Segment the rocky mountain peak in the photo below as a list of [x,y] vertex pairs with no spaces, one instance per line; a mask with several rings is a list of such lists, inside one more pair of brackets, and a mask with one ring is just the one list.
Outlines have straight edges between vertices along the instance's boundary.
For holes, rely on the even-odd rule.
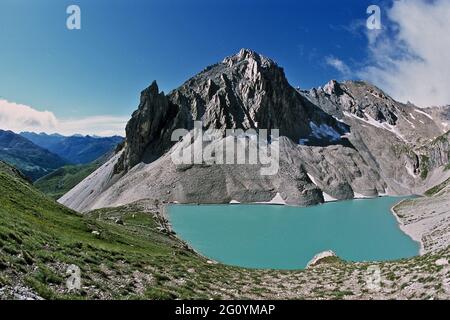
[[343,91],[339,83],[335,80],[331,80],[323,87],[323,91],[330,95],[335,95],[339,96],[343,94]]
[[163,154],[174,143],[170,141],[171,133],[176,128],[192,129],[194,121],[202,121],[204,129],[213,128],[225,132],[226,129],[280,129],[280,135],[290,138],[294,142],[301,141],[315,144],[326,145],[337,141],[346,130],[339,122],[306,99],[288,83],[283,69],[270,59],[248,49],[242,49],[235,55],[225,58],[222,63],[218,63],[207,68],[167,95],[159,91],[155,81],[142,92],[140,104],[126,127],[127,139],[127,146],[122,160],[117,167],[118,171],[129,169],[141,161],[153,161]]
[[375,120],[380,123],[386,122],[390,125],[396,125],[401,104],[397,102],[387,95],[380,89],[364,81],[351,81],[339,82],[335,80],[331,80],[323,88],[313,89],[308,92],[302,92],[314,103],[321,106],[323,110],[330,114],[339,118],[343,118],[345,114],[350,114],[367,121]]
[[269,67],[276,66],[276,63],[272,60],[264,56],[263,56],[252,50],[243,48],[236,54],[225,58],[221,63],[228,65],[230,68],[238,63],[245,61],[251,63],[255,63],[260,66],[265,68]]
[[340,82],[333,80],[322,87],[308,91],[299,91],[302,95],[327,113],[347,123],[358,121],[362,124],[375,126],[393,133],[398,139],[416,146],[426,143],[431,138],[439,136],[449,128],[446,114],[450,114],[450,112],[446,112],[444,107],[441,111],[436,108],[428,109],[422,109],[412,104],[406,104],[396,101],[381,89],[365,81],[346,81]]
[[157,84],[156,80],[154,80],[149,87],[148,87],[141,92],[141,98],[146,97],[150,98],[148,99],[153,99],[157,96],[159,95],[159,88]]

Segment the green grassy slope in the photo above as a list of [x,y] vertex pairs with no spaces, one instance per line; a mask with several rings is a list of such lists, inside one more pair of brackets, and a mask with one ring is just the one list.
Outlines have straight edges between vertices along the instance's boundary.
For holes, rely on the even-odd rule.
[[443,182],[427,190],[424,194],[427,196],[432,196],[437,194],[444,189],[450,184],[450,179],[448,179]]
[[[412,259],[376,264],[380,269],[383,282],[381,291],[371,292],[366,287],[367,268],[375,263],[344,263],[339,260],[302,271],[251,270],[214,263],[192,252],[180,241],[164,229],[161,216],[157,214],[158,204],[137,204],[111,209],[103,209],[91,212],[83,216],[60,205],[36,189],[12,169],[0,166],[0,298],[22,298],[32,294],[48,299],[161,299],[190,298],[273,298],[298,299],[309,298],[348,299],[373,298],[448,298],[439,277],[444,267],[436,265],[435,260],[444,257],[449,258],[449,250]],[[72,263],[81,269],[82,288],[69,293],[66,286],[66,270]]]
[[[163,297],[174,297],[178,295],[159,288],[166,278],[157,271],[165,265],[171,265],[176,261],[180,266],[195,267],[206,263],[195,255],[183,249],[182,243],[158,231],[156,222],[151,215],[134,211],[130,208],[120,211],[127,226],[95,219],[91,217],[84,217],[54,202],[18,176],[11,175],[3,170],[0,174],[0,252],[0,285],[9,285],[19,282],[23,283],[45,298],[73,298],[86,296],[88,292],[83,289],[75,295],[65,292],[65,272],[70,263],[81,267],[83,278],[83,286],[89,288],[93,286],[97,289],[88,291],[91,298],[120,298],[134,296],[137,292],[142,297],[154,298]],[[141,281],[143,287],[138,290],[132,286],[134,272],[146,274]],[[123,275],[116,287],[113,282],[108,281],[109,273]],[[153,287],[146,288],[151,282]]]
[[101,163],[97,162],[87,164],[83,165],[69,165],[62,167],[47,175],[41,178],[34,183],[35,187],[49,196],[56,200],[63,196],[66,193],[74,187],[80,182],[101,166]]

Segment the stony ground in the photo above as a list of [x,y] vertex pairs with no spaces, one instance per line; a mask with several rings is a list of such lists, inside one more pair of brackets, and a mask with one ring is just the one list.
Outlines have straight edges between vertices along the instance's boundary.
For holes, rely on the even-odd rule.
[[[17,220],[17,224],[6,221],[1,222],[0,298],[7,299],[174,299],[180,298],[197,299],[415,299],[450,299],[448,279],[450,252],[449,248],[419,257],[386,263],[346,263],[336,258],[329,259],[308,270],[298,271],[252,270],[218,264],[196,254],[167,230],[166,222],[160,213],[162,206],[153,202],[144,202],[113,209],[103,209],[91,212],[86,216],[80,216],[70,212],[61,212],[62,216],[69,214],[70,220],[62,222],[66,231],[71,227],[78,229],[68,234],[60,233],[56,221],[46,221],[53,227],[45,234],[41,233],[43,226],[38,224],[31,230]],[[69,292],[66,285],[68,267],[73,264],[81,268],[81,289]],[[39,219],[39,212],[50,219],[49,213],[36,207],[35,217]],[[4,221],[8,214],[3,205],[0,216]]]
[[445,248],[450,244],[450,192],[449,179],[443,184],[435,187],[427,191],[428,196],[413,199],[405,200],[394,207],[393,211],[399,220],[401,228],[414,239],[422,243],[421,253],[431,252]]
[[[0,299],[234,299],[450,299],[448,278],[450,250],[448,246],[415,258],[383,263],[347,263],[335,257],[326,258],[317,265],[304,271],[253,270],[223,265],[202,257],[194,252],[171,232],[164,217],[164,205],[156,201],[147,201],[116,208],[101,209],[81,215],[59,204],[36,189],[15,171],[0,168]],[[69,291],[68,280],[74,279],[71,271],[79,269],[81,282],[79,287]]]

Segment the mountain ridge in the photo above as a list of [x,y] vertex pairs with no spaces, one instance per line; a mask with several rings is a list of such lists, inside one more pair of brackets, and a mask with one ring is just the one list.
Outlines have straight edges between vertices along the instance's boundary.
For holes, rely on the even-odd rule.
[[35,144],[29,140],[11,131],[0,130],[0,159],[15,167],[32,180],[35,180],[68,163],[66,160],[51,152]]
[[[287,136],[296,141],[304,136],[316,140],[321,140],[311,136],[312,130],[309,124],[310,121],[327,124],[340,135],[346,131],[337,121],[302,97],[287,81],[283,69],[270,59],[264,57],[249,49],[243,49],[236,55],[227,57],[220,63],[212,65],[188,80],[177,89],[173,90],[167,95],[159,91],[156,81],[141,93],[141,99],[138,109],[133,114],[126,128],[127,138],[127,148],[117,167],[117,172],[131,168],[145,157],[144,149],[151,149],[152,157],[148,161],[155,160],[154,155],[160,156],[171,147],[170,133],[177,128],[193,129],[193,121],[201,120],[205,129],[212,128],[221,130],[230,129],[238,129],[279,128],[281,136]],[[275,110],[271,105],[278,106]]]
[[49,135],[44,133],[22,132],[20,134],[34,143],[67,160],[68,163],[73,164],[87,164],[97,159],[103,155],[114,150],[117,145],[123,141],[123,138],[119,136],[103,137],[96,137],[89,135],[84,136],[80,135],[65,136],[58,134]]
[[[278,195],[289,205],[310,205],[327,201],[386,195],[402,195],[419,194],[450,177],[450,172],[442,174],[439,168],[424,165],[424,160],[418,149],[444,133],[443,128],[427,113],[414,106],[399,103],[374,86],[363,82],[351,81],[343,83],[332,81],[323,87],[306,91],[296,90],[287,82],[283,69],[270,60],[248,49],[242,49],[239,53],[207,68],[167,95],[160,92],[155,81],[142,92],[140,103],[127,126],[126,144],[119,154],[60,199],[63,204],[80,211],[128,203],[142,199],[157,199],[167,202],[193,203],[266,202]],[[221,133],[227,128],[257,129],[278,127],[280,131],[280,170],[275,176],[263,177],[259,174],[260,165],[214,165],[210,166],[194,165],[186,167],[177,166],[171,160],[171,154],[178,148],[189,147],[189,142],[171,142],[170,137],[173,130],[178,128],[193,129],[193,120],[200,120],[204,129],[213,128]]]

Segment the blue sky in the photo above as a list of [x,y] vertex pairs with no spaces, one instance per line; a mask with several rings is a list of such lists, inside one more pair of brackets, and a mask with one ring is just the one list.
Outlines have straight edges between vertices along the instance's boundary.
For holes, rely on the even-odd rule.
[[[215,63],[245,47],[271,57],[284,67],[290,84],[304,88],[322,85],[332,78],[358,78],[369,73],[349,72],[361,68],[373,59],[365,24],[367,7],[372,4],[379,4],[384,14],[392,5],[391,1],[361,0],[282,1],[256,0],[153,0],[85,0],[81,1],[43,0],[36,1],[20,0],[2,0],[0,4],[0,99],[25,105],[39,111],[49,110],[58,119],[79,119],[95,116],[129,116],[137,107],[140,91],[155,80],[166,93],[175,88],[208,65]],[[82,30],[67,30],[66,25],[66,8],[73,3],[81,7]],[[343,61],[348,72],[343,72],[330,65],[330,57]]]

